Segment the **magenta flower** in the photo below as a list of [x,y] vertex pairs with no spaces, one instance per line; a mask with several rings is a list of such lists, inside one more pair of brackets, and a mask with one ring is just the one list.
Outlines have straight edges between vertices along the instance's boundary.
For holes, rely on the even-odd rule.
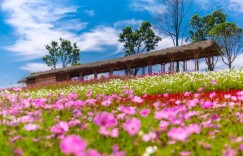
[[112,127],[116,125],[117,125],[117,120],[114,115],[114,114],[106,112],[98,112],[96,116],[94,118],[94,120],[93,120],[95,124],[101,127]]
[[141,121],[136,118],[131,118],[133,119],[127,119],[125,123],[123,125],[124,130],[126,131],[132,136],[136,135],[140,129],[141,125]]
[[140,115],[143,117],[147,117],[149,115],[150,111],[150,109],[143,109],[140,111]]
[[213,102],[209,101],[204,101],[201,103],[201,107],[205,109],[208,108],[212,108],[214,104]]
[[51,127],[51,132],[57,134],[59,134],[67,132],[69,130],[69,126],[67,122],[59,122],[59,123]]
[[87,145],[88,144],[84,141],[83,141],[81,137],[77,135],[70,135],[66,137],[61,141],[60,146],[61,151],[65,154],[70,154],[79,155],[78,153],[82,152],[86,149]]

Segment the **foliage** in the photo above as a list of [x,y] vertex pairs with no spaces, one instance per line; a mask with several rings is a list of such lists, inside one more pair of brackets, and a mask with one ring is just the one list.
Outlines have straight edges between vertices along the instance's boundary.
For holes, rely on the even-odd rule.
[[189,36],[192,41],[192,42],[196,42],[208,40],[210,39],[209,34],[210,30],[214,27],[222,23],[225,23],[226,21],[226,14],[221,11],[223,10],[217,10],[210,14],[203,17],[201,17],[197,14],[192,16],[190,22],[191,29],[189,35]]
[[[161,39],[160,37],[155,35],[155,33],[152,29],[152,27],[150,23],[148,22],[142,22],[140,28],[134,31],[133,31],[131,27],[125,27],[119,35],[119,42],[123,43],[125,54],[125,56],[128,56],[141,53],[148,52],[152,50],[154,50],[157,45],[157,44]],[[139,69],[140,68],[135,68],[137,69],[133,70],[133,74],[136,75]]]
[[61,61],[62,65],[63,68],[68,66],[69,64],[72,65],[77,64],[80,58],[80,50],[75,42],[72,46],[72,43],[68,40],[67,40],[60,38],[60,46],[56,41],[52,41],[51,44],[52,45],[46,45],[46,48],[49,52],[49,54],[44,57],[43,56],[43,61],[52,69],[56,69],[56,64],[59,62],[57,61]]
[[233,62],[236,58],[242,51],[240,50],[243,50],[243,30],[237,26],[233,23],[223,23],[214,27],[210,30],[209,34],[214,41],[221,47],[222,55],[222,59],[225,64],[230,68],[232,68],[232,64]]
[[[226,14],[223,13],[222,10],[216,10],[211,14],[201,17],[198,15],[197,14],[192,16],[190,22],[191,29],[189,33],[189,37],[192,41],[193,42],[197,42],[206,40],[210,40],[210,38],[209,33],[212,28],[222,23],[225,23],[226,21]],[[218,57],[212,57],[210,62],[206,58],[206,62],[208,66],[208,70],[212,71],[218,61]]]

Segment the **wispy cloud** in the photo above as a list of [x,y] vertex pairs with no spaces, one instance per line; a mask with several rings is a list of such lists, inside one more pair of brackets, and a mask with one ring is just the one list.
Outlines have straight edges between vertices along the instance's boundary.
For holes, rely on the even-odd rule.
[[[15,44],[5,47],[5,49],[9,51],[14,52],[19,56],[18,58],[30,60],[43,57],[47,52],[44,46],[48,44],[53,40],[57,40],[61,37],[72,41],[77,43],[80,47],[83,52],[88,51],[100,51],[104,50],[108,46],[114,46],[120,49],[120,45],[118,42],[117,33],[116,29],[112,27],[100,26],[96,27],[89,31],[82,34],[77,33],[89,24],[86,22],[81,22],[79,19],[69,18],[72,15],[78,14],[78,6],[73,6],[67,3],[63,0],[59,0],[58,3],[47,0],[4,0],[1,6],[2,10],[7,13],[7,19],[4,21],[14,28],[17,40]],[[85,11],[90,15],[94,15],[94,11],[90,10]]]
[[95,11],[93,10],[85,10],[84,13],[85,13],[89,16],[91,17],[95,16]]
[[158,4],[161,4],[156,0],[132,0],[132,1],[129,5],[130,9],[136,11],[141,11],[139,12],[147,11],[153,14],[156,13],[162,9],[158,7],[162,6]]
[[230,7],[234,10],[239,12],[243,12],[243,1],[241,0],[230,0]]
[[143,21],[144,20],[130,19],[126,19],[128,20],[124,20],[118,21],[113,24],[115,28],[120,29],[121,29],[126,26],[132,26],[130,27],[136,26],[134,27],[139,27],[139,26]]

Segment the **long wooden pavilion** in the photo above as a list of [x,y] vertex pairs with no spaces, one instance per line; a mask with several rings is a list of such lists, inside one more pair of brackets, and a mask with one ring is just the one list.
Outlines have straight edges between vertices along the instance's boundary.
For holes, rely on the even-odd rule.
[[213,56],[217,56],[221,54],[219,50],[218,46],[215,42],[209,41],[204,41],[181,46],[164,49],[151,52],[118,58],[110,60],[96,62],[69,67],[58,69],[51,70],[43,72],[36,73],[27,77],[24,79],[19,81],[19,83],[25,83],[28,85],[32,85],[51,82],[62,81],[67,81],[74,77],[78,77],[82,81],[86,75],[94,74],[94,78],[97,78],[97,73],[102,73],[109,72],[109,76],[112,76],[114,71],[126,70],[126,75],[130,75],[131,68],[142,67],[142,73],[145,74],[145,67],[148,67],[148,73],[152,75],[152,65],[160,64],[162,73],[166,72],[165,66],[168,62],[170,67],[169,69],[172,73],[174,70],[174,62],[179,61],[183,61],[183,71],[187,71],[187,60],[195,60],[195,70],[198,71],[199,69],[199,58],[206,58],[207,60],[208,68],[211,69],[211,61]]

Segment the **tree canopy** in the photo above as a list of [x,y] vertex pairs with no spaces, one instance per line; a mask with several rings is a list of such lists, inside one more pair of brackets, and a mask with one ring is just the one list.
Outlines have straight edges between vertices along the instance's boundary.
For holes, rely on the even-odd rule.
[[[122,31],[123,32],[119,34],[119,42],[123,43],[123,44],[125,55],[126,56],[142,53],[152,51],[150,50],[154,50],[161,38],[155,34],[155,33],[152,29],[150,22],[142,22],[140,28],[133,31],[131,27],[128,26],[123,29]],[[137,69],[132,70],[132,74],[136,75],[139,69],[140,68],[135,68]]]
[[227,22],[226,21],[226,14],[223,13],[222,10],[217,10],[210,14],[203,17],[201,17],[197,14],[192,16],[190,22],[191,29],[189,33],[189,37],[192,41],[193,42],[197,42],[207,40],[209,40],[209,31],[214,27],[219,24]]
[[43,61],[52,69],[56,69],[56,66],[58,62],[61,62],[63,68],[68,66],[69,65],[73,65],[77,64],[80,58],[80,49],[78,48],[76,43],[73,43],[72,45],[71,41],[60,38],[60,45],[58,42],[54,41],[52,41],[50,45],[47,45],[45,46],[49,53],[49,54],[43,57]]
[[140,28],[133,31],[131,27],[128,26],[123,29],[121,34],[119,34],[119,42],[123,43],[124,50],[125,52],[125,56],[127,56],[141,53],[148,52],[152,50],[154,50],[157,45],[157,44],[161,39],[160,37],[155,35],[155,33],[152,29],[152,27],[150,23],[148,22],[142,22]]
[[242,51],[240,50],[243,50],[243,30],[239,27],[237,26],[233,23],[227,23],[227,22],[218,25],[212,28],[209,33],[210,37],[220,46],[222,53],[222,61],[230,68],[232,68],[232,64],[233,62],[236,58]]

